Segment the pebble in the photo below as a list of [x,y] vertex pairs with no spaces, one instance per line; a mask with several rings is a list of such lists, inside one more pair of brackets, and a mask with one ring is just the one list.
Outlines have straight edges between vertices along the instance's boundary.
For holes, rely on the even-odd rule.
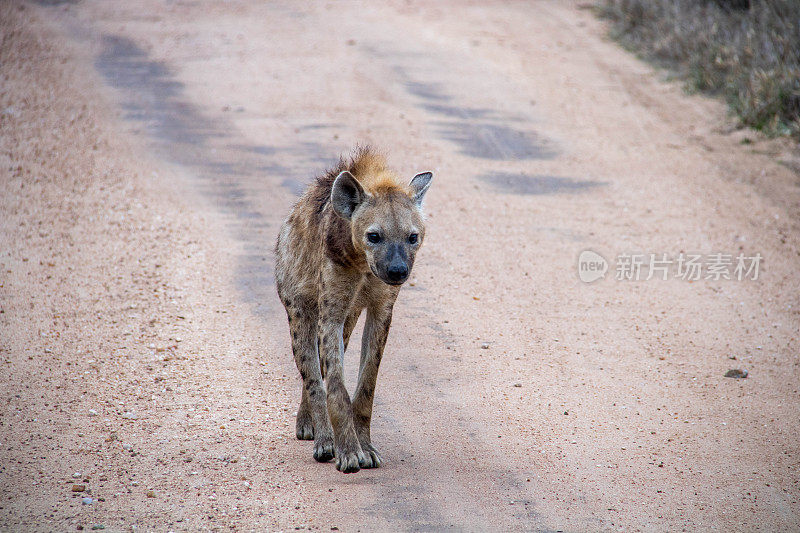
[[483,342],[481,345],[481,348],[484,349],[489,349],[490,345],[491,344],[487,342]]
[[132,412],[128,411],[129,412],[126,412],[121,416],[125,419],[129,419],[134,420],[138,418],[136,414]]
[[76,472],[72,474],[72,476],[74,479],[78,479],[83,475],[80,472]]
[[731,369],[724,374],[724,377],[732,378],[737,379],[744,379],[748,377],[748,371],[740,369]]
[[84,492],[86,488],[84,484],[74,484],[72,487],[72,492]]
[[128,451],[132,451],[133,449],[133,445],[128,443],[126,443],[122,445],[123,450]]
[[92,530],[104,530],[105,528],[106,527],[102,524],[97,524],[92,526]]
[[82,504],[85,505],[90,505],[95,502],[93,500],[91,497],[83,497],[82,500]]
[[516,383],[514,383],[513,386],[518,388],[522,387],[522,384],[518,382]]
[[88,415],[91,416],[98,416],[98,412],[96,410],[92,409],[91,408],[88,412]]
[[146,495],[149,498],[155,498],[156,496],[154,492],[154,491],[151,490],[147,492]]

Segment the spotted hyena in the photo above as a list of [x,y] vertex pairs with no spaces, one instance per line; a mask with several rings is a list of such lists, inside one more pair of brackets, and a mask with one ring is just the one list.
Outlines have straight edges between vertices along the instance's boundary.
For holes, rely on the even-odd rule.
[[[345,473],[381,466],[382,459],[370,439],[370,425],[376,379],[391,321],[393,306],[401,286],[408,278],[425,233],[421,202],[433,178],[430,172],[417,174],[407,186],[388,169],[384,158],[369,148],[361,148],[348,160],[341,159],[337,166],[315,181],[296,204],[281,227],[276,248],[276,280],[278,292],[288,317],[295,360],[303,380],[302,398],[296,420],[297,439],[314,439],[313,457],[318,461],[325,462],[335,457],[336,468]],[[357,386],[352,402],[343,381],[343,356],[355,324],[364,308],[366,313]]]

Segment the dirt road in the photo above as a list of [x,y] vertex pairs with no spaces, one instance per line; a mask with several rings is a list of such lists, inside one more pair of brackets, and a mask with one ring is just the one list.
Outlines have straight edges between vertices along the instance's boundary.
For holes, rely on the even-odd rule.
[[[2,39],[0,249],[0,345],[1,355],[0,529],[12,531],[129,530],[641,530],[800,530],[800,189],[789,160],[793,146],[732,128],[721,104],[689,94],[604,38],[603,24],[573,2],[426,2],[347,3],[46,1],[0,5]],[[301,396],[285,321],[272,281],[272,247],[280,221],[307,181],[360,141],[386,148],[391,163],[406,176],[432,169],[435,180],[427,199],[428,233],[409,285],[402,290],[377,387],[373,437],[386,466],[345,476],[311,458],[311,443],[294,440],[294,414]],[[671,263],[667,281],[643,268],[641,280],[618,280],[626,254],[683,254],[702,254],[705,269],[698,280],[681,279]],[[593,249],[609,262],[606,278],[586,284],[578,276],[578,254]],[[734,279],[736,255],[762,256],[757,279]],[[707,278],[711,254],[731,254],[731,280]],[[358,359],[353,348],[345,361],[352,390]],[[723,377],[729,369],[748,370],[746,380]]]

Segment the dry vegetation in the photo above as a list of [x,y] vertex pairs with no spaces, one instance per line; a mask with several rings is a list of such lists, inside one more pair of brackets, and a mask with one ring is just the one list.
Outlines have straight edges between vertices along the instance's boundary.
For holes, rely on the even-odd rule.
[[612,35],[626,46],[661,65],[676,71],[688,82],[690,88],[722,95],[745,125],[761,130],[770,135],[791,135],[800,140],[800,0],[599,0],[599,12],[612,21]]

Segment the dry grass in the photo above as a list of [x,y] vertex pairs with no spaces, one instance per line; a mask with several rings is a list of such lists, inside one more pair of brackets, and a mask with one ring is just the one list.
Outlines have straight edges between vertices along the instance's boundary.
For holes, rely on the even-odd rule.
[[800,140],[800,0],[598,0],[600,14],[612,21],[612,35],[627,47],[662,66],[675,70],[688,82],[690,88],[724,96],[732,109],[745,125],[761,130],[770,135],[791,135]]

